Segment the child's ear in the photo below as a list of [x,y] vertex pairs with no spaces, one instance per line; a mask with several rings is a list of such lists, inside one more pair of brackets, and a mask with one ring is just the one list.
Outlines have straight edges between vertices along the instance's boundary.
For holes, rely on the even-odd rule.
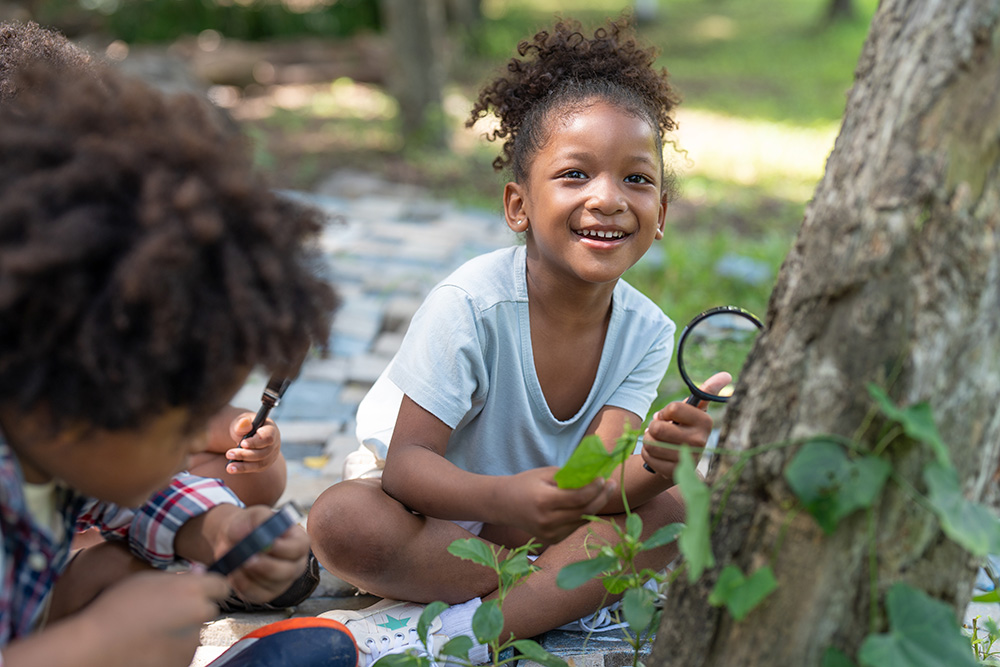
[[504,202],[504,212],[506,221],[510,229],[517,233],[521,233],[527,231],[529,224],[528,214],[526,208],[526,202],[523,186],[515,182],[509,182],[505,185],[503,198]]
[[665,221],[665,216],[668,206],[668,193],[665,192],[661,194],[658,215],[658,219],[657,230],[655,236],[655,240],[660,240],[664,237]]

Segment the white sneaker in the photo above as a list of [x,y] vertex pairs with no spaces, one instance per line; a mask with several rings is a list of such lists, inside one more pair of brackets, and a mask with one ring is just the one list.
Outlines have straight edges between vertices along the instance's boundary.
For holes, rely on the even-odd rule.
[[[611,631],[629,627],[628,623],[624,622],[620,609],[622,603],[618,601],[610,605],[602,608],[593,613],[559,627],[558,630],[592,633],[598,633]],[[642,586],[660,595],[657,582],[653,579],[648,579]]]
[[437,646],[442,646],[449,638],[439,632],[442,624],[440,618],[435,618],[429,627],[426,647],[421,642],[417,633],[417,624],[426,605],[385,599],[367,608],[359,610],[333,610],[319,614],[319,617],[332,619],[344,624],[353,636],[359,651],[358,667],[370,667],[383,656],[410,651],[430,657],[433,665]]

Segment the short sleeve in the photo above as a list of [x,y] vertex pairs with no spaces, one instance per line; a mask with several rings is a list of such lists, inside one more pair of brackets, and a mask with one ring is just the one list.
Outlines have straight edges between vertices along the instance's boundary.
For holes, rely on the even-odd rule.
[[481,327],[479,313],[474,301],[466,291],[452,285],[441,285],[433,290],[415,314],[387,376],[409,398],[453,429],[460,423],[481,397],[487,394],[489,381],[484,358],[484,333]]

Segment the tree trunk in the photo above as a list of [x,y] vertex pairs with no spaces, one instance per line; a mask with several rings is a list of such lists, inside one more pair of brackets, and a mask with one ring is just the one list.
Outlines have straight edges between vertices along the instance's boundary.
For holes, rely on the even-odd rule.
[[400,107],[401,128],[405,146],[409,148],[423,148],[442,149],[447,147],[448,137],[443,110],[445,15],[443,0],[381,0],[382,18],[393,47],[394,65],[390,70],[388,84]]
[[[768,308],[767,327],[740,377],[742,382],[723,423],[720,447],[735,451],[821,433],[845,435],[872,449],[879,432],[863,426],[872,407],[866,387],[870,382],[886,388],[899,405],[929,402],[967,498],[979,501],[995,491],[1000,432],[1000,138],[1000,0],[882,0],[860,59],[841,131],[796,242],[782,268]],[[711,541],[717,565],[692,585],[683,574],[672,587],[648,665],[681,667],[761,665],[798,667],[818,665],[828,645],[853,656],[870,629],[869,535],[875,535],[878,610],[889,586],[901,580],[963,610],[970,596],[976,561],[943,535],[936,520],[894,484],[887,485],[874,510],[874,527],[861,511],[845,519],[831,536],[825,536],[808,513],[788,511],[796,503],[781,474],[796,449],[792,446],[753,457],[731,493]],[[721,569],[731,563],[749,572],[770,561],[780,586],[740,623],[706,601]],[[888,449],[894,470],[923,491],[918,469],[929,457],[924,448],[905,443]],[[709,475],[714,480],[733,464],[724,457]],[[873,625],[884,631],[884,615],[878,611]]]

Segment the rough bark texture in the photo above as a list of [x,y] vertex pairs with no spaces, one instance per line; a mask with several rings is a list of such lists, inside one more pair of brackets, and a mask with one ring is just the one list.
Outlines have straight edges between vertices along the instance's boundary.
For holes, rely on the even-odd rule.
[[446,148],[448,136],[442,109],[445,72],[444,54],[445,22],[445,8],[443,0],[381,0],[381,13],[393,48],[394,66],[390,72],[388,85],[400,106],[401,127],[405,145],[412,148]]
[[[898,404],[929,402],[969,499],[982,500],[995,491],[1000,430],[1000,138],[1000,0],[882,0],[861,56],[841,132],[795,245],[782,268],[768,311],[766,330],[741,376],[742,384],[723,425],[721,448],[739,450],[820,433],[836,433],[872,446],[878,435],[879,420],[862,430],[872,406],[865,387],[871,382],[886,388]],[[648,665],[685,667],[759,665],[800,667],[820,664],[825,647],[834,645],[853,657],[870,627],[869,527],[863,512],[855,513],[826,538],[808,514],[787,512],[795,504],[781,473],[794,453],[794,446],[755,457],[735,485],[712,541],[718,566],[693,585],[683,577],[669,591],[668,603]],[[875,511],[878,601],[895,581],[904,581],[962,609],[970,596],[975,561],[942,535],[934,518],[890,483]],[[748,572],[771,561],[780,588],[740,623],[706,601],[719,571],[732,562]],[[919,470],[928,457],[925,448],[904,442],[889,449],[894,469],[923,491]],[[709,478],[714,479],[729,466],[725,458]]]

